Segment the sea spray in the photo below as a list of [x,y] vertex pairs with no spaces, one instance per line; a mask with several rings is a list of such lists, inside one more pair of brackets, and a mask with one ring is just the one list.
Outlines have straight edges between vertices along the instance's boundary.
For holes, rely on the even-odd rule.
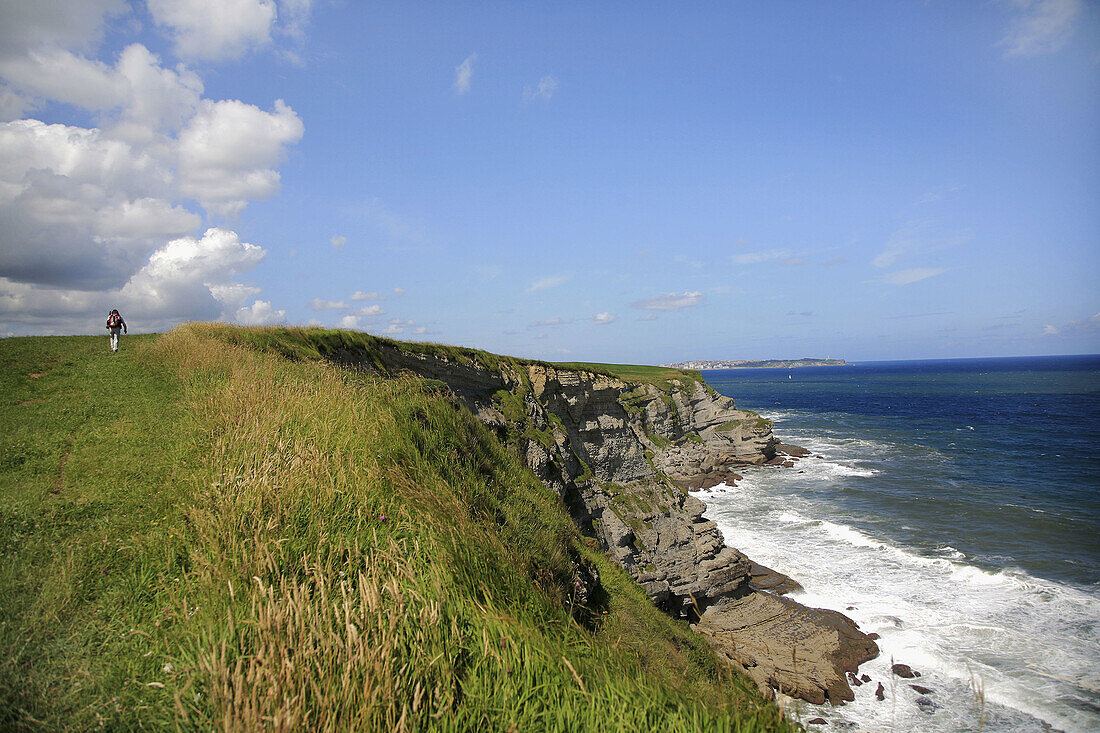
[[[805,589],[792,597],[808,605],[838,610],[880,637],[881,656],[860,668],[874,681],[854,688],[856,701],[839,708],[804,706],[802,720],[817,717],[867,730],[993,731],[1090,730],[1100,729],[1100,630],[1100,508],[1097,469],[1089,457],[1100,439],[1100,359],[1083,361],[991,360],[980,363],[859,365],[843,370],[804,370],[787,384],[786,374],[707,372],[709,384],[773,421],[778,438],[812,451],[792,468],[749,468],[737,484],[699,493],[730,544],[755,560],[794,577]],[[909,664],[923,675],[907,681],[890,673],[891,662]],[[886,698],[874,699],[880,681]]]

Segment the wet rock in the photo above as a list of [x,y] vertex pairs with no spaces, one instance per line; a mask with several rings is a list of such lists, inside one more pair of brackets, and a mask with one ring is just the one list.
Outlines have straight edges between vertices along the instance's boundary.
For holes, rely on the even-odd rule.
[[921,711],[927,714],[933,714],[938,707],[930,698],[922,696],[916,699],[916,704]]
[[909,687],[916,691],[919,695],[926,695],[933,694],[934,690],[920,685],[914,684],[910,684]]
[[867,674],[865,673],[860,676],[861,681],[865,683],[868,683],[872,681],[871,677]]
[[892,673],[897,676],[905,679],[909,679],[920,676],[920,673],[914,670],[908,665],[900,663],[894,663],[891,668]]
[[807,721],[807,724],[814,725],[825,725],[828,721],[825,719],[820,717],[816,717]]
[[796,458],[801,458],[811,455],[811,451],[801,447],[793,445],[789,445],[781,443],[777,443],[775,452],[784,454]]
[[869,638],[876,641],[881,638],[879,634],[874,632],[872,632],[868,634]]
[[849,683],[853,686],[860,686],[864,683],[853,673],[848,671],[848,677]]
[[876,700],[883,701],[885,698],[885,692],[883,684],[880,682],[877,687],[875,694]]

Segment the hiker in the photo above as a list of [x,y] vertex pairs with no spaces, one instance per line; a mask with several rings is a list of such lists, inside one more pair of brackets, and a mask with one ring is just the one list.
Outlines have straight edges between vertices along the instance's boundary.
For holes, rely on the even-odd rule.
[[114,352],[118,351],[119,336],[120,332],[127,332],[127,327],[125,322],[116,308],[109,313],[105,327],[109,330],[110,336],[110,349]]

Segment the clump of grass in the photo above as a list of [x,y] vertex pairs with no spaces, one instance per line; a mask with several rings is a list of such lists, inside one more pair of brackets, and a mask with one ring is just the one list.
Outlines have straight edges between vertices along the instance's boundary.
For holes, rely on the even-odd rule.
[[[0,641],[11,652],[0,667],[0,727],[68,729],[152,727],[299,730],[588,730],[788,729],[777,710],[720,661],[699,637],[655,609],[635,583],[582,540],[555,495],[463,407],[418,378],[389,379],[339,369],[273,332],[194,323],[110,357],[97,341],[8,339],[0,342],[1,417],[18,428],[0,439],[0,455],[13,457],[0,477],[0,546],[9,553],[0,573]],[[602,574],[603,596],[584,614],[574,607],[576,567],[590,562]],[[125,390],[103,389],[112,380],[125,382]],[[343,336],[323,335],[329,349]]]

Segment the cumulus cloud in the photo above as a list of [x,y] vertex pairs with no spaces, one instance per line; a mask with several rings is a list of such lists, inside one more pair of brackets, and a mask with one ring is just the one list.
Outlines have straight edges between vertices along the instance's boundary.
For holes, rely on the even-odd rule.
[[203,90],[202,79],[182,65],[169,69],[163,68],[160,59],[141,44],[132,44],[124,49],[113,67],[62,49],[50,48],[29,51],[25,54],[0,60],[0,75],[14,88],[31,97],[40,97],[74,105],[93,112],[114,114],[113,133],[115,137],[137,141],[151,141],[158,131],[175,132],[193,114],[199,103]]
[[361,291],[357,291],[350,296],[350,300],[355,301],[380,301],[386,299],[376,291],[367,292]]
[[561,285],[569,280],[571,276],[548,276],[535,281],[525,289],[525,293],[529,294]]
[[[200,238],[182,237],[172,240],[154,252],[145,264],[120,288],[98,290],[45,287],[0,278],[0,323],[18,327],[21,332],[85,332],[98,326],[101,314],[114,307],[121,309],[130,324],[142,330],[159,330],[184,320],[230,318],[241,322],[242,301],[257,294],[257,288],[236,282],[234,278],[251,270],[265,257],[262,247],[241,241],[235,232],[211,227]],[[255,324],[262,317],[274,322],[286,314],[258,301],[247,308],[251,314],[243,316]]]
[[319,298],[313,298],[308,305],[309,309],[313,311],[346,309],[348,306],[344,301],[332,301]]
[[687,291],[683,293],[668,293],[632,302],[632,307],[644,310],[655,311],[670,311],[700,305],[705,299],[705,294],[700,291]]
[[275,0],[147,0],[147,6],[155,24],[167,31],[173,40],[178,54],[183,57],[207,60],[218,60],[238,58],[248,51],[270,43],[272,30],[277,14]]
[[616,320],[616,316],[608,312],[601,312],[592,317],[592,322],[598,325],[608,324]]
[[359,329],[360,319],[358,316],[348,314],[344,316],[339,322],[338,327],[348,329]]
[[913,283],[939,275],[947,271],[945,268],[913,268],[889,273],[882,278],[882,281],[888,284],[901,286]]
[[296,113],[281,100],[276,100],[273,113],[237,100],[210,101],[204,99],[197,113],[179,136],[179,163],[180,189],[185,195],[195,198],[206,208],[227,215],[239,213],[251,199],[267,198],[279,190],[280,174],[273,168],[283,156],[285,146],[295,143],[302,137],[305,128]]
[[156,245],[155,240],[179,236],[196,229],[201,223],[199,216],[166,200],[171,194],[171,171],[149,154],[125,142],[108,138],[98,130],[56,124],[51,126],[36,120],[17,120],[0,126],[0,276],[23,282],[86,288],[120,286],[138,269]]
[[250,306],[242,307],[236,312],[235,320],[243,325],[249,326],[282,324],[286,322],[286,310],[274,310],[269,301],[257,300]]
[[71,48],[79,48],[90,44],[102,35],[103,23],[106,18],[126,12],[128,8],[125,0],[83,0],[76,2],[69,0],[36,0],[29,2],[22,0],[6,0],[0,4],[4,20],[0,25],[0,54],[19,53],[28,49],[47,45]]
[[339,249],[345,246],[347,242],[347,237],[340,235],[335,235],[330,238],[330,243],[334,249]]
[[386,312],[382,306],[376,304],[374,305],[367,306],[357,309],[355,312],[356,315],[364,317],[370,317],[379,316],[385,314]]
[[[0,123],[0,278],[4,317],[17,319],[24,329],[35,317],[42,332],[71,327],[107,302],[143,311],[146,322],[172,323],[189,318],[220,317],[249,323],[275,322],[285,315],[257,297],[259,289],[236,282],[232,277],[253,267],[264,250],[239,241],[236,234],[215,228],[196,238],[202,219],[187,198],[223,215],[239,212],[250,200],[274,194],[280,185],[276,164],[304,131],[296,113],[279,100],[271,112],[234,100],[202,100],[203,82],[182,63],[169,68],[143,44],[130,44],[109,61],[91,56],[101,38],[105,18],[135,12],[126,0],[38,0],[34,3],[3,1],[0,29],[0,109],[9,116],[58,102],[90,113],[96,128],[24,119]],[[275,16],[273,0],[149,0],[150,16],[173,35],[183,53],[199,58],[235,54],[234,44],[250,47],[266,36],[247,31],[255,10]],[[289,22],[305,23],[310,0],[283,0]],[[201,50],[193,37],[205,23],[219,25]],[[25,320],[9,311],[16,302],[27,309]],[[217,33],[238,34],[235,41],[217,38]],[[208,270],[207,262],[218,262],[216,271]]]
[[529,85],[524,87],[523,96],[524,101],[529,103],[539,99],[546,101],[550,100],[557,90],[559,86],[558,80],[552,75],[545,75],[533,86]]
[[1005,48],[1005,56],[1031,56],[1054,52],[1066,45],[1074,31],[1075,25],[1084,8],[1084,0],[1010,0],[1009,4],[1015,8],[1016,13],[1006,34],[998,43]]
[[453,86],[457,93],[461,95],[468,93],[471,87],[473,72],[473,64],[477,57],[477,53],[473,53],[466,58],[462,63],[455,67],[455,72]]

